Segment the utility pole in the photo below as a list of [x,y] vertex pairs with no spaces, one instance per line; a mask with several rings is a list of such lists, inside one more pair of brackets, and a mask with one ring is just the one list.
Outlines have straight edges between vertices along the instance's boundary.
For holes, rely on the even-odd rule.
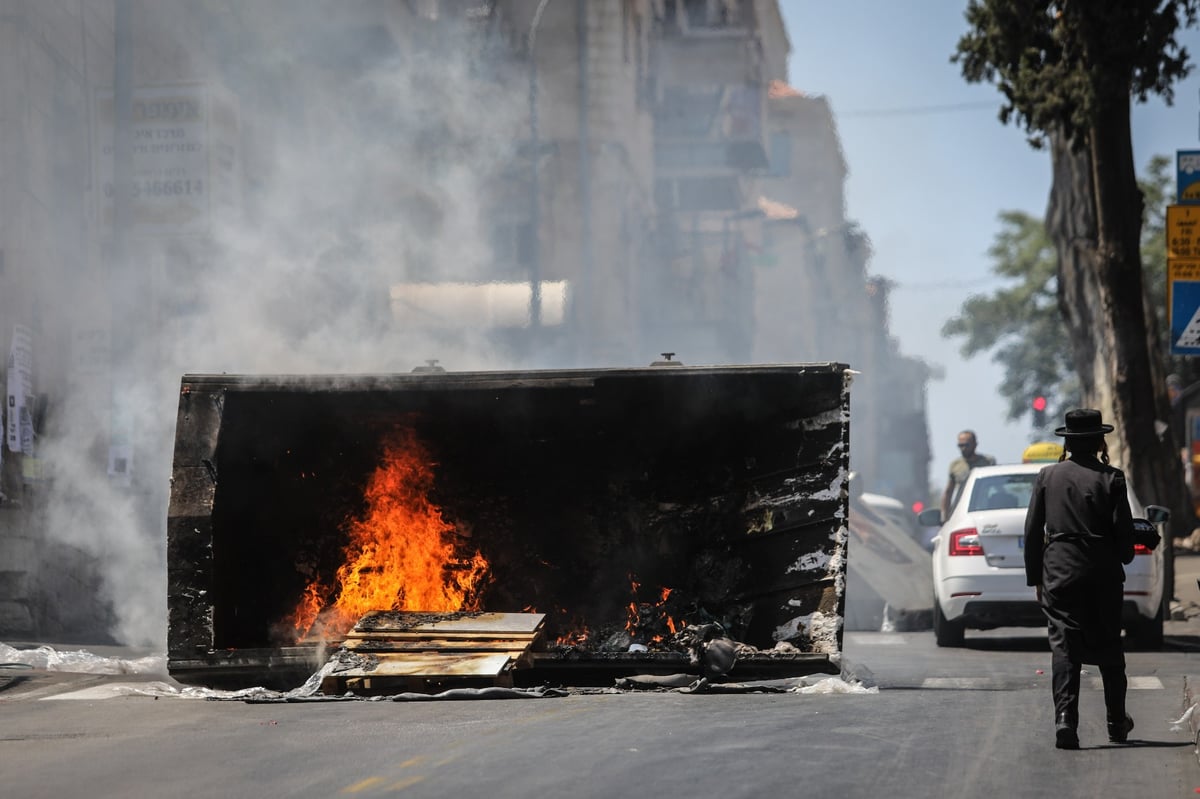
[[531,291],[530,322],[534,340],[536,341],[541,324],[540,204],[540,184],[539,171],[540,149],[537,102],[538,98],[537,67],[535,52],[536,36],[542,15],[549,0],[540,0],[531,21],[527,39],[527,47],[529,63],[530,168],[530,232],[529,275]]
[[134,318],[138,314],[128,238],[133,216],[133,57],[132,0],[114,0],[114,17],[113,184],[112,258],[109,267],[111,398],[108,472],[113,484],[129,486],[133,456],[133,425],[129,391],[132,380],[132,360],[135,347]]
[[588,0],[576,0],[579,86],[579,183],[581,220],[580,235],[581,259],[579,285],[574,302],[577,322],[576,331],[576,348],[582,350],[587,362],[581,365],[591,365],[592,351],[589,344],[595,332],[594,308],[595,303],[591,287],[594,271],[592,237],[592,211],[589,112],[590,99],[588,15]]

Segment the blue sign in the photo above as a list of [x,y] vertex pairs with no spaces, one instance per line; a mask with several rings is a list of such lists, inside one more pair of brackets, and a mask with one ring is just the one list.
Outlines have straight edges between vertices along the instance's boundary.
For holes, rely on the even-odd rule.
[[1168,272],[1170,351],[1172,355],[1200,355],[1200,259],[1169,259]]
[[1178,150],[1177,155],[1177,200],[1178,204],[1200,205],[1200,150]]

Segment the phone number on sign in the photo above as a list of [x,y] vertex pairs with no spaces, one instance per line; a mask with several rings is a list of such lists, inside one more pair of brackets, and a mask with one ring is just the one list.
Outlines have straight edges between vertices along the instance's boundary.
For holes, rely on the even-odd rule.
[[[196,196],[203,194],[203,180],[175,179],[173,180],[157,180],[135,181],[132,186],[132,193],[134,197],[144,197]],[[108,182],[105,186],[105,196],[111,198],[114,193],[112,184]]]

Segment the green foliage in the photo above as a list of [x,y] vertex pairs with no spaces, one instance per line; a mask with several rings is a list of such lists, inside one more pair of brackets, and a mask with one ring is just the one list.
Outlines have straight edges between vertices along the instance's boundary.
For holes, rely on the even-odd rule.
[[[1079,402],[1079,387],[1056,299],[1056,254],[1041,220],[1021,211],[1004,211],[999,215],[1000,229],[988,251],[992,264],[992,273],[1008,284],[989,295],[976,295],[965,300],[959,314],[946,322],[941,331],[945,338],[962,337],[961,353],[965,358],[992,351],[992,360],[1004,369],[999,391],[1008,402],[1008,418],[1015,421],[1030,413],[1032,397],[1045,394],[1051,402],[1046,415],[1054,419]],[[1200,363],[1191,356],[1168,356],[1167,271],[1165,222],[1166,206],[1173,201],[1173,161],[1164,155],[1152,157],[1139,183],[1145,199],[1141,248],[1146,292],[1157,318],[1166,372],[1179,374],[1185,387],[1200,379]]]
[[1115,98],[1145,101],[1150,94],[1161,95],[1169,105],[1173,99],[1173,83],[1189,74],[1188,53],[1175,39],[1182,20],[1188,27],[1196,23],[1199,0],[1091,0],[1071,2],[1064,0],[969,0],[965,15],[971,29],[959,40],[952,62],[959,63],[967,82],[995,82],[1005,99],[999,115],[1004,124],[1015,119],[1029,134],[1031,143],[1040,146],[1043,134],[1059,130],[1071,141],[1080,142],[1104,106]]
[[964,302],[960,314],[947,321],[941,330],[944,337],[963,337],[961,352],[965,358],[993,350],[992,360],[1003,368],[1003,379],[998,389],[1008,402],[1008,419],[1015,420],[1030,412],[1032,397],[1046,395],[1052,403],[1046,415],[1053,417],[1079,399],[1066,331],[1057,306],[1056,253],[1041,221],[1021,211],[1003,211],[999,216],[1001,228],[988,252],[993,264],[992,273],[1006,280],[1007,285],[988,295],[973,295]]
[[1156,313],[1158,331],[1163,341],[1160,350],[1163,354],[1169,352],[1165,334],[1168,329],[1168,317],[1166,301],[1167,283],[1166,222],[1166,206],[1173,201],[1173,161],[1166,156],[1158,155],[1151,158],[1145,174],[1139,181],[1144,200],[1141,246],[1143,278],[1148,296],[1152,298],[1152,305]]

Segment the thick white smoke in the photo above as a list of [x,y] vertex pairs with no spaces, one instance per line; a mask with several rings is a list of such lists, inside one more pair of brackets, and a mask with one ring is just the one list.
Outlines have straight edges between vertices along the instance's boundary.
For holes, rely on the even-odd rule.
[[[126,371],[65,386],[53,420],[38,445],[53,474],[46,538],[86,551],[100,575],[100,602],[111,603],[116,622],[111,634],[122,643],[166,648],[166,587],[165,521],[180,376],[189,373],[334,373],[407,371],[433,357],[456,369],[508,367],[483,334],[454,331],[454,320],[438,320],[443,330],[391,303],[390,287],[406,282],[477,281],[486,274],[491,224],[482,211],[498,171],[510,163],[526,110],[520,81],[490,81],[504,65],[481,63],[479,39],[443,23],[437,47],[402,29],[383,36],[378,18],[358,20],[344,4],[287,3],[285,15],[268,14],[274,3],[239,5],[239,22],[253,26],[233,37],[214,24],[205,40],[187,36],[188,15],[175,16],[169,3],[149,8],[156,32],[193,45],[184,64],[158,73],[152,53],[135,59],[137,84],[198,82],[231,96],[239,109],[242,200],[232,213],[213,215],[211,234],[178,238],[128,235],[127,251],[138,297],[150,299],[127,320],[137,340]],[[116,396],[116,418],[128,419],[133,442],[132,487],[116,485],[105,473],[110,395]],[[108,285],[102,278],[89,286],[85,314],[61,314],[64,334],[108,325]]]

